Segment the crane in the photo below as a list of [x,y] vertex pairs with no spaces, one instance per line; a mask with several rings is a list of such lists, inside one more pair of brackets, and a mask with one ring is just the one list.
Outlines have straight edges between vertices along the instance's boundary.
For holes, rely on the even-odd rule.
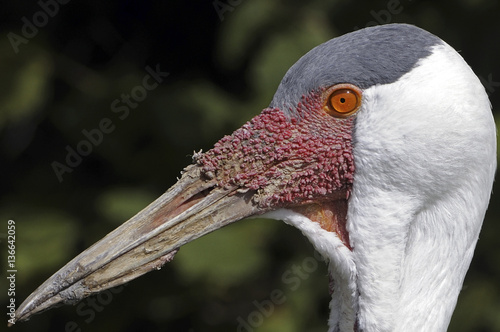
[[328,331],[446,331],[473,254],[490,197],[496,166],[496,131],[488,97],[478,78],[458,53],[438,37],[420,28],[405,24],[389,24],[355,31],[330,40],[314,48],[297,61],[286,73],[268,107],[233,133],[220,139],[211,150],[193,155],[193,163],[185,168],[178,182],[143,210],[65,265],[27,298],[16,311],[18,322],[61,303],[74,303],[91,294],[125,283],[170,261],[181,246],[203,235],[244,218],[258,216],[281,220],[299,229],[328,263],[328,271],[333,281]]

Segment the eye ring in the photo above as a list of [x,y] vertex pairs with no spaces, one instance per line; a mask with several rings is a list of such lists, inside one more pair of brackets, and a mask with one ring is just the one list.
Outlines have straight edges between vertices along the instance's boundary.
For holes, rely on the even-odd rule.
[[335,117],[345,118],[353,114],[360,108],[362,99],[362,91],[357,86],[347,83],[342,84],[337,84],[328,88],[325,92],[324,104],[323,109],[329,114]]

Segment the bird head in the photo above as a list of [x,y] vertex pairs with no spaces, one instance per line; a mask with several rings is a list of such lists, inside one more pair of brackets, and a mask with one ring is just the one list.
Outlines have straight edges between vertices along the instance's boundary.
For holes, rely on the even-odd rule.
[[125,283],[170,261],[181,246],[205,234],[247,217],[260,216],[282,220],[300,229],[329,264],[329,271],[334,282],[329,324],[331,331],[438,331],[446,329],[472,256],[489,198],[496,165],[495,128],[487,96],[478,79],[457,52],[437,37],[414,26],[395,24],[359,30],[331,40],[313,49],[291,67],[281,82],[269,107],[231,134],[222,138],[211,150],[194,154],[193,163],[184,169],[177,183],[142,211],[75,258],[40,286],[17,310],[16,319],[20,321],[60,303],[74,303],[91,294]]

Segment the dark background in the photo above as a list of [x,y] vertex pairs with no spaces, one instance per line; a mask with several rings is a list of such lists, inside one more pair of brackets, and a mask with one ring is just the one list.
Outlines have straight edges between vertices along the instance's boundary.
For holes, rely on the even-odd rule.
[[[290,65],[314,46],[331,38],[368,25],[401,22],[415,24],[439,36],[456,48],[485,83],[495,113],[500,101],[500,2],[493,0],[428,1],[309,1],[221,0],[218,14],[213,1],[73,1],[63,4],[44,23],[41,4],[34,1],[2,1],[0,19],[0,152],[2,170],[0,215],[1,267],[5,267],[7,222],[10,218],[16,222],[16,300],[17,306],[43,281],[73,257],[140,210],[174,183],[181,169],[189,163],[194,150],[208,150],[220,137],[231,132],[267,106],[280,80]],[[84,301],[78,306],[65,306],[34,317],[29,322],[16,324],[12,331],[102,331],[233,331],[249,317],[254,326],[239,331],[326,331],[329,297],[326,269],[321,262],[314,266],[313,248],[298,231],[277,221],[255,219],[237,223],[183,247],[173,262],[118,289]],[[500,331],[500,257],[498,195],[493,195],[480,240],[450,327],[449,331]],[[53,162],[65,163],[68,146],[74,149],[86,139],[82,131],[96,129],[103,118],[110,118],[115,126],[78,165],[58,179],[52,167]],[[112,110],[112,103],[142,83],[148,65],[170,74],[121,120]],[[23,17],[32,23],[35,17],[42,26],[15,49],[9,40],[9,32],[22,37]],[[268,310],[258,310],[259,304],[268,302],[274,289],[283,292],[286,300]],[[2,286],[0,293],[2,312],[6,311],[7,287]]]

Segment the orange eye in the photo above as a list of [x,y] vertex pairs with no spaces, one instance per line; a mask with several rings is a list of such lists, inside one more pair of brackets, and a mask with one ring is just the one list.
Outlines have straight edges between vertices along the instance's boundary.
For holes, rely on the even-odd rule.
[[327,113],[333,116],[338,117],[346,117],[356,112],[359,108],[361,104],[361,100],[362,94],[361,90],[357,87],[351,84],[340,84],[330,87],[325,93],[326,97],[324,108]]

